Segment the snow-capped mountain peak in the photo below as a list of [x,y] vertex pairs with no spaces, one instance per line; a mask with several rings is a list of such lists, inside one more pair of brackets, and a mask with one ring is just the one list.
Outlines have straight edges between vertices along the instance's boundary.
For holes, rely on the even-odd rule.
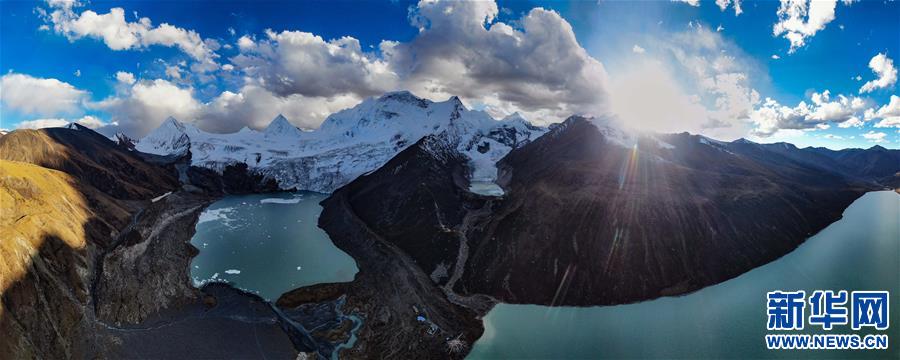
[[545,128],[535,127],[521,118],[497,121],[484,112],[467,109],[459,98],[452,97],[445,101],[437,102],[420,98],[407,91],[397,91],[367,99],[354,107],[337,112],[327,117],[317,131],[302,132],[285,118],[279,115],[261,133],[246,128],[231,134],[214,134],[204,132],[190,125],[168,120],[138,143],[138,151],[160,154],[183,154],[190,149],[192,165],[210,168],[220,172],[228,164],[245,163],[253,170],[277,180],[281,188],[329,192],[362,174],[378,168],[400,151],[428,135],[438,134],[471,159],[473,180],[489,180],[496,177],[495,163],[512,149],[529,142],[545,132]]
[[279,114],[276,118],[273,119],[263,132],[267,137],[284,137],[288,136],[293,137],[297,137],[301,136],[302,132],[288,121],[283,115]]
[[191,142],[186,125],[182,123],[170,116],[156,129],[142,139],[135,145],[135,149],[141,152],[159,155],[183,155],[190,149]]

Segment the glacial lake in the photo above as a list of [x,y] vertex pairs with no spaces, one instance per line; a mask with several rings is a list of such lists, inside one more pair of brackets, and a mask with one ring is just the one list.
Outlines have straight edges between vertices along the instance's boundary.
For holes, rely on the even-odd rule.
[[358,270],[354,259],[336,247],[325,232],[316,225],[322,209],[319,203],[328,195],[308,192],[226,196],[212,204],[201,214],[191,244],[200,250],[191,263],[191,275],[197,287],[207,281],[226,281],[239,288],[254,292],[273,302],[283,293],[296,288],[320,283],[352,281]]
[[[890,191],[867,193],[845,210],[842,218],[808,240],[794,251],[773,262],[750,271],[734,279],[679,297],[667,297],[635,304],[583,308],[500,304],[484,318],[485,333],[474,345],[468,359],[587,358],[883,358],[900,359],[900,195]],[[807,323],[804,331],[770,332],[766,330],[766,292],[774,290],[806,290],[807,294],[816,289],[829,290],[890,290],[890,329],[880,334],[890,334],[888,350],[767,350],[763,337],[768,333],[797,333],[864,334],[872,332],[855,332],[847,326],[837,325],[829,332],[814,330]]]

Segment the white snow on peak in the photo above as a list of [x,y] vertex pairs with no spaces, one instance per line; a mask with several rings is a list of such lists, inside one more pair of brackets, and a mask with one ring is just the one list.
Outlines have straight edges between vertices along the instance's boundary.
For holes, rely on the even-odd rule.
[[263,132],[268,137],[288,137],[299,138],[302,133],[299,129],[290,123],[283,115],[279,114],[276,118],[273,119]]
[[638,134],[625,128],[618,120],[610,117],[592,117],[588,118],[598,129],[605,139],[611,143],[627,148],[632,148],[638,143]]
[[246,128],[231,134],[206,133],[188,124],[181,124],[172,118],[137,143],[138,151],[164,155],[191,152],[192,165],[199,166],[221,171],[228,165],[241,162],[246,163],[251,169],[276,180],[283,189],[291,189],[330,192],[367,172],[377,169],[400,151],[427,135],[442,134],[463,153],[469,156],[474,170],[473,179],[490,180],[496,177],[495,163],[513,148],[523,145],[544,133],[547,129],[533,126],[520,116],[510,117],[497,121],[483,111],[468,110],[456,96],[440,103],[420,98],[407,91],[398,91],[367,99],[353,108],[343,110],[328,116],[317,131],[301,131],[279,114],[264,131],[259,132]]

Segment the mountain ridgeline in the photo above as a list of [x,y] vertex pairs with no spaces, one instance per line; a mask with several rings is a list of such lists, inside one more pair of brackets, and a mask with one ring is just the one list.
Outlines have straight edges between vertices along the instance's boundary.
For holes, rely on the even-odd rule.
[[[344,201],[325,201],[325,216],[337,212],[330,207],[346,206],[367,225],[375,238],[403,249],[440,285],[459,298],[487,295],[502,302],[562,305],[598,305],[626,303],[689,292],[733,277],[786,254],[816,232],[840,218],[844,209],[865,192],[885,188],[900,168],[899,151],[877,148],[824,153],[818,149],[801,150],[784,144],[763,145],[741,140],[728,143],[688,134],[645,136],[628,135],[603,120],[572,117],[536,140],[514,150],[498,162],[498,182],[506,193],[500,197],[485,197],[468,193],[456,170],[432,166],[438,159],[458,157],[451,146],[419,146],[403,156],[421,160],[392,163],[337,190],[333,196]],[[334,220],[325,218],[321,222],[332,236],[341,236],[327,226]]]
[[221,174],[228,165],[245,164],[248,170],[276,181],[281,189],[307,190],[328,193],[367,172],[377,169],[400,151],[427,135],[441,133],[450,138],[470,160],[475,177],[491,180],[496,173],[494,164],[510,150],[538,137],[545,132],[547,128],[533,126],[516,114],[497,121],[484,112],[467,109],[458,98],[454,97],[442,102],[434,102],[416,97],[408,92],[391,92],[377,98],[371,98],[352,108],[340,111],[328,117],[319,128],[313,131],[301,131],[279,114],[263,131],[256,131],[245,127],[236,133],[218,134],[205,132],[192,125],[170,118],[136,144],[134,149],[145,153],[173,157],[189,155],[191,166],[209,169]]
[[[846,207],[867,191],[900,187],[900,150],[797,148],[790,144],[758,144],[745,140],[723,142],[688,133],[659,135],[631,133],[606,120],[574,116],[549,128],[534,126],[517,115],[497,121],[481,111],[467,109],[458,98],[436,103],[405,92],[392,92],[329,116],[317,131],[301,131],[279,115],[263,132],[246,128],[231,134],[212,134],[171,118],[139,141],[117,133],[114,141],[80,125],[40,130],[17,130],[0,136],[0,289],[0,353],[15,358],[202,358],[241,357],[294,358],[299,351],[329,357],[340,339],[358,339],[352,349],[338,350],[341,356],[356,358],[388,357],[463,358],[484,330],[480,319],[495,302],[565,305],[618,304],[689,292],[733,277],[782,256],[840,217]],[[360,271],[352,282],[309,286],[290,291],[273,304],[222,284],[194,287],[187,268],[198,250],[189,244],[200,214],[209,203],[227,194],[267,192],[287,189],[333,192],[323,203],[319,223],[336,245],[355,259]],[[359,330],[334,315],[341,306],[363,319]],[[475,193],[473,183],[493,182],[502,187],[502,195]],[[173,338],[191,346],[169,346]]]

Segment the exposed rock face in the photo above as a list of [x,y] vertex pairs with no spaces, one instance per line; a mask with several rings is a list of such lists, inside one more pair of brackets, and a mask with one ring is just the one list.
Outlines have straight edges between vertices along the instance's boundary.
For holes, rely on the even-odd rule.
[[510,154],[499,164],[508,194],[491,215],[476,224],[469,260],[457,290],[466,293],[485,293],[510,302],[568,305],[618,304],[686,292],[720,282],[784,255],[810,236],[839,218],[846,207],[873,186],[848,180],[842,175],[770,155],[764,160],[736,153],[726,145],[699,136],[679,135],[661,137],[666,147],[641,137],[630,149],[610,141],[588,119],[572,118],[546,136]]
[[[618,304],[683,293],[726,280],[781,256],[841,216],[843,210],[864,192],[878,188],[875,184],[792,159],[769,150],[765,156],[743,151],[737,145],[686,134],[662,136],[630,136],[602,121],[573,117],[538,139],[515,150],[499,162],[499,182],[507,194],[500,198],[486,199],[466,193],[448,172],[430,178],[431,164],[441,158],[455,158],[447,153],[419,152],[425,159],[393,167],[389,164],[369,176],[362,177],[335,193],[346,201],[327,200],[325,213],[351,210],[382,241],[403,250],[426,273],[433,273],[443,263],[449,269],[447,277],[435,276],[432,280],[446,287],[450,296],[461,303],[484,294],[505,302],[568,305]],[[325,226],[334,239],[333,227]]]
[[[0,259],[0,334],[0,358],[29,358],[242,357],[295,358],[298,349],[314,349],[292,340],[309,335],[284,327],[282,318],[263,299],[225,287],[194,289],[188,274],[189,261],[197,252],[189,243],[199,213],[213,199],[193,184],[193,192],[184,191],[157,198],[161,194],[178,189],[177,170],[152,164],[89,129],[74,126],[70,128],[16,131],[0,138]],[[244,185],[258,179],[236,169],[235,184]],[[217,177],[210,181],[228,186],[232,182]],[[176,345],[188,334],[191,346]]]
[[153,197],[177,187],[177,180],[161,168],[146,163],[106,138],[84,127],[75,125],[69,128],[15,131],[0,138],[0,162],[3,168],[0,189],[4,208],[0,229],[5,267],[1,270],[3,311],[0,322],[4,338],[0,343],[1,353],[25,357],[56,358],[89,357],[96,342],[102,341],[90,323],[91,281],[96,275],[95,261],[113,242],[119,231],[126,226],[133,212],[140,206],[136,200]]
[[[324,208],[319,224],[327,232],[336,245],[356,259],[360,271],[352,283],[299,289],[284,295],[278,302],[279,307],[291,309],[303,303],[345,294],[347,311],[357,314],[363,319],[356,346],[340,354],[347,358],[462,358],[467,352],[452,352],[448,347],[448,339],[457,338],[470,345],[481,336],[483,329],[477,312],[451,302],[443,290],[435,284],[425,270],[446,259],[455,259],[458,245],[451,223],[461,221],[462,210],[443,212],[444,203],[455,200],[466,187],[466,159],[440,137],[428,136],[401,152],[381,168],[338,190],[322,203]],[[428,322],[421,322],[416,319],[421,314]]]
[[[84,345],[94,338],[84,322],[84,312],[90,298],[90,281],[94,259],[108,243],[108,238],[128,221],[129,215],[127,208],[115,200],[91,187],[81,187],[76,179],[64,173],[25,163],[0,160],[0,259],[0,292],[2,296],[0,307],[0,354],[10,358],[62,358],[85,357]],[[95,208],[91,202],[101,202],[107,206]]]
[[131,200],[151,198],[178,187],[177,179],[157,166],[147,163],[134,154],[119,147],[109,139],[81,125],[72,124],[74,129],[62,128],[51,128],[36,130],[18,130],[0,138],[0,159],[25,162],[67,173],[77,179],[82,183],[93,187],[110,196],[121,199]]
[[98,319],[111,324],[121,324],[138,323],[161,310],[196,302],[200,297],[199,291],[194,288],[186,272],[165,269],[188,269],[190,262],[198,251],[182,239],[190,239],[198,217],[207,203],[201,199],[184,198],[178,193],[150,204],[137,215],[135,221],[118,236],[116,244],[102,257],[99,274],[94,284],[94,305]]

